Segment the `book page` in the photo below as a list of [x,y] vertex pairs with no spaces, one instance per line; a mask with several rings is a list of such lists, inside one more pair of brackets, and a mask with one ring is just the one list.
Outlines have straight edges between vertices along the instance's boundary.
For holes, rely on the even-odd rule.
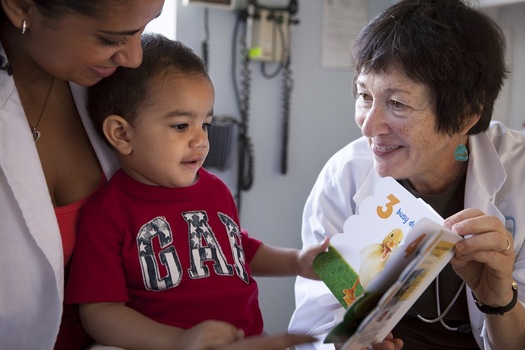
[[334,328],[324,341],[342,343],[348,340],[345,348],[358,345],[365,347],[384,338],[452,257],[452,248],[461,237],[442,226],[443,220],[428,204],[412,195],[393,178],[387,177],[380,180],[376,185],[374,195],[367,197],[359,205],[359,212],[349,217],[345,222],[343,232],[332,237],[329,251],[318,256],[314,263],[314,268],[320,277],[347,311],[342,322]]
[[415,197],[394,179],[390,177],[384,177],[377,183],[374,195],[366,198],[359,205],[359,213],[348,218],[344,225],[344,232],[334,235],[331,239],[331,245],[328,253],[320,255],[314,263],[314,269],[343,306],[347,308],[359,297],[370,282],[384,267],[392,252],[405,242],[407,234],[420,218],[426,217],[442,225],[443,220],[430,206],[423,201]]

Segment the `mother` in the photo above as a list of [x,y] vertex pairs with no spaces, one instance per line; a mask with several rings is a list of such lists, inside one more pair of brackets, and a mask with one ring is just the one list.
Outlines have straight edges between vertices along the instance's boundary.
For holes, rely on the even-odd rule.
[[[63,308],[63,286],[75,241],[77,214],[89,196],[111,176],[118,167],[113,153],[98,136],[90,123],[85,108],[85,88],[112,74],[118,66],[136,67],[142,62],[141,34],[148,22],[160,14],[164,0],[1,0],[0,21],[0,348],[22,350],[47,349],[83,349],[91,341],[83,332],[76,309]],[[232,345],[231,349],[279,349],[310,340],[308,336],[283,335],[245,340]],[[236,328],[223,326],[225,332],[236,333]]]
[[[416,196],[423,199],[446,219],[445,225],[468,238],[457,244],[453,260],[421,297],[393,331],[394,336],[402,339],[407,349],[521,349],[525,343],[525,310],[523,306],[525,285],[525,187],[521,176],[525,171],[525,135],[492,120],[493,107],[507,73],[504,62],[505,40],[500,28],[487,16],[459,0],[404,0],[390,7],[364,27],[356,40],[352,56],[355,69],[354,89],[356,94],[355,115],[363,136],[342,149],[330,159],[318,177],[304,209],[302,239],[306,247],[342,231],[344,220],[357,212],[363,199],[370,195],[375,183],[382,177],[391,176]],[[341,317],[343,309],[322,283],[298,278],[296,284],[296,308],[289,329],[322,338]],[[316,343],[315,348],[334,349],[333,345]],[[305,345],[299,349],[314,348],[314,345]]]
[[[0,260],[0,347],[7,349],[53,349],[61,321],[64,272],[74,247],[76,216],[85,200],[116,168],[116,163],[87,123],[88,119],[84,107],[84,86],[92,85],[113,72],[118,66],[137,67],[142,59],[140,36],[147,23],[160,14],[164,0],[134,0],[130,1],[110,0],[87,1],[77,0],[3,0],[0,18],[0,56],[2,69],[0,73]],[[90,341],[83,334],[74,310],[65,309],[64,314],[63,331],[57,342],[57,348],[78,349]]]

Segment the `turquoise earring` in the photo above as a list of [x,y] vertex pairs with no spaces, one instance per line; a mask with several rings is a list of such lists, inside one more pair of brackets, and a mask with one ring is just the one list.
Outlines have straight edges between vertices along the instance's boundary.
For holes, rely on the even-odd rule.
[[456,147],[454,154],[454,157],[456,161],[460,162],[464,162],[468,160],[468,151],[465,145],[461,143]]

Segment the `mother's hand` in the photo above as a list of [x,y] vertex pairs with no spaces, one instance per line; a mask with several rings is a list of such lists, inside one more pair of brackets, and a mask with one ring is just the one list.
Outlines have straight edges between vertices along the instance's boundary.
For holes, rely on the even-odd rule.
[[229,345],[219,348],[222,350],[283,350],[296,345],[307,343],[311,343],[317,340],[317,339],[308,335],[292,334],[283,333],[285,334],[273,335],[265,335],[248,337]]
[[492,306],[503,306],[508,304],[512,299],[511,285],[513,280],[512,274],[515,255],[512,236],[497,217],[487,215],[475,208],[468,208],[446,219],[444,225],[467,239],[458,242],[455,247],[455,254],[451,262],[455,271],[467,284],[481,303]]

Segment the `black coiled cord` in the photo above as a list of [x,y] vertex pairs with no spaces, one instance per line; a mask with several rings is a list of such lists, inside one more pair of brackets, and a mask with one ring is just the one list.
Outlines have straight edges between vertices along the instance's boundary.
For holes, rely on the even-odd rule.
[[252,187],[254,178],[253,172],[254,168],[253,146],[250,138],[248,129],[249,121],[251,86],[251,70],[249,65],[250,61],[246,41],[242,40],[241,55],[242,59],[241,80],[240,104],[241,126],[241,132],[240,134],[241,142],[239,170],[239,188],[244,191],[248,190]]
[[[238,209],[240,212],[241,202],[241,191],[247,191],[252,187],[254,180],[254,171],[255,165],[253,145],[249,135],[248,125],[249,121],[249,112],[251,88],[251,70],[248,63],[250,63],[246,41],[246,25],[247,13],[244,11],[239,13],[238,19],[235,26],[232,47],[232,79],[236,100],[240,115],[239,134],[239,143],[238,148],[239,152],[237,186],[238,191],[236,196]],[[239,28],[243,23],[245,24],[241,36],[241,80],[240,82],[242,88],[240,92],[237,80],[236,62],[237,52],[237,40]]]
[[288,54],[283,70],[283,81],[282,79],[283,87],[283,108],[282,131],[282,140],[281,144],[282,148],[281,153],[281,160],[280,164],[281,174],[285,175],[287,173],[288,165],[288,152],[289,136],[290,122],[291,98],[294,82],[290,65],[290,57]]

